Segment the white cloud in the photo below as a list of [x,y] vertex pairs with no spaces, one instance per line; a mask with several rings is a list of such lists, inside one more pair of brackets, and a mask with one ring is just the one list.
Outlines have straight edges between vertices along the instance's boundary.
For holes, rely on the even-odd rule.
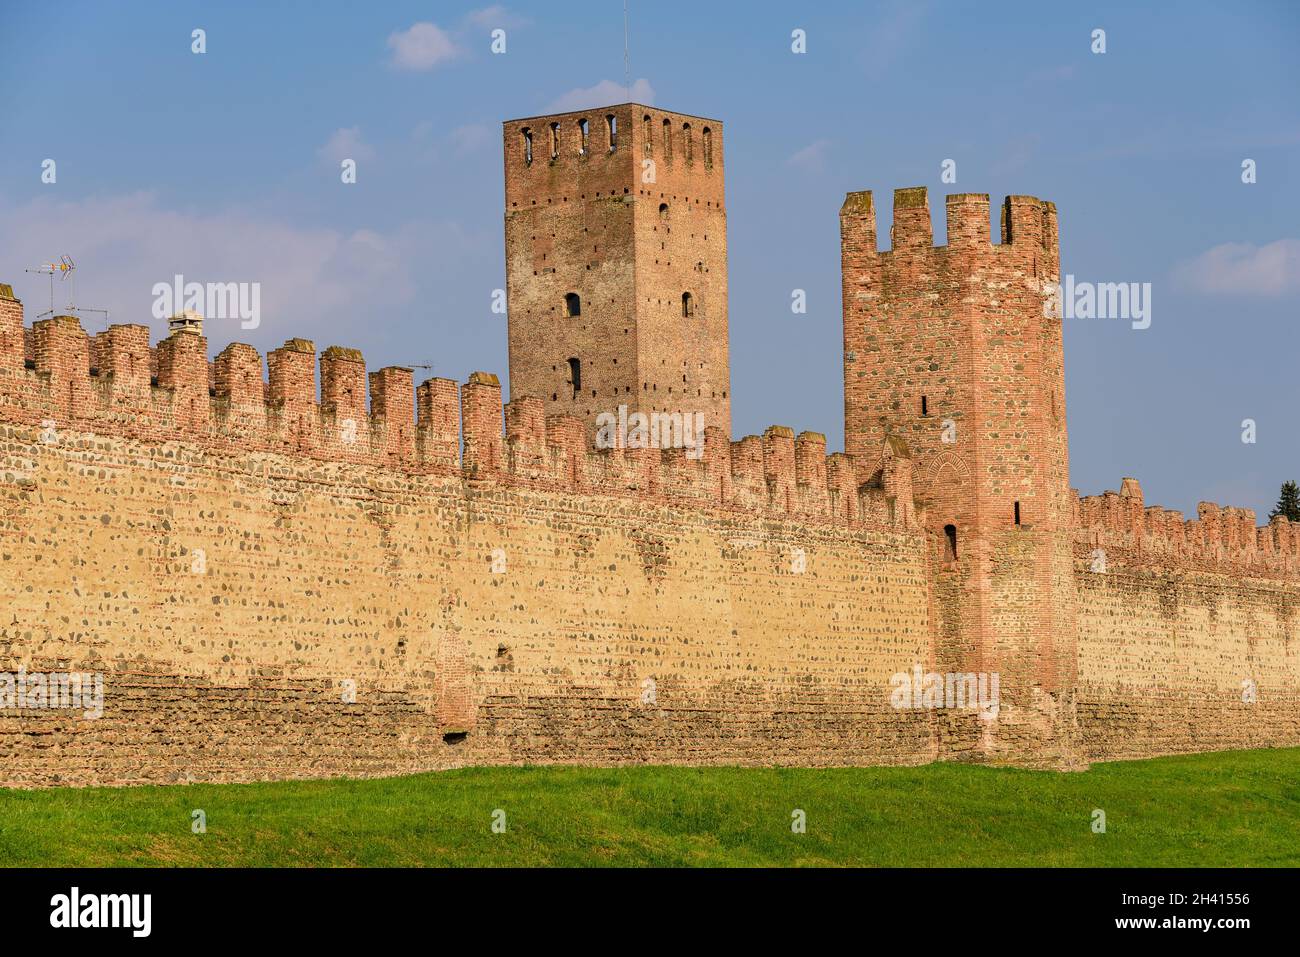
[[474,152],[491,141],[497,133],[497,129],[486,124],[474,123],[457,127],[450,132],[449,137],[454,149],[461,154]]
[[317,151],[318,155],[334,164],[338,164],[347,158],[359,161],[374,159],[375,151],[362,140],[359,127],[353,127],[337,129]]
[[633,82],[630,90],[622,84],[609,80],[603,80],[591,87],[573,89],[554,100],[547,108],[547,112],[558,113],[631,102],[649,105],[654,104],[655,92],[646,78],[639,78]]
[[830,141],[825,139],[819,139],[798,151],[786,160],[788,165],[804,169],[811,172],[820,172],[824,167],[825,155],[830,145]]
[[531,24],[531,19],[513,13],[500,4],[496,4],[488,7],[472,11],[465,16],[465,22],[474,26],[487,29],[493,29],[497,28],[510,29],[519,28]]
[[[413,305],[425,291],[453,281],[491,248],[484,237],[469,236],[455,223],[414,221],[385,232],[306,227],[240,211],[200,214],[164,208],[150,192],[68,202],[38,199],[16,207],[0,206],[0,214],[7,227],[0,236],[0,261],[25,304],[27,323],[50,306],[46,277],[21,273],[21,265],[68,252],[78,263],[78,305],[110,309],[110,322],[151,324],[156,339],[167,333],[152,317],[153,285],[181,273],[187,282],[259,282],[261,287],[261,325],[255,330],[242,330],[236,321],[213,320],[205,330],[214,354],[231,341],[249,341],[264,351],[296,335],[316,340],[320,344],[359,345],[374,334],[366,327],[385,312]],[[102,317],[86,316],[82,325],[91,333],[103,330]],[[56,288],[56,305],[63,306],[65,291]]]
[[395,32],[388,37],[387,44],[392,51],[390,63],[396,68],[417,71],[426,71],[459,55],[460,51],[450,36],[435,24],[428,22],[417,22],[405,31]]
[[1215,246],[1191,260],[1180,264],[1175,270],[1175,277],[1182,285],[1204,293],[1273,296],[1300,291],[1300,239],[1287,238],[1261,246],[1248,243],[1228,243]]

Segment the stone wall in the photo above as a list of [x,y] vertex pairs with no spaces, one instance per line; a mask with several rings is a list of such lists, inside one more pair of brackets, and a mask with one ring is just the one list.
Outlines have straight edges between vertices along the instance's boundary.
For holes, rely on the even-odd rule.
[[1079,642],[1078,713],[1080,755],[1089,761],[1195,751],[1294,745],[1300,742],[1300,588],[1295,528],[1282,517],[1256,528],[1254,511],[1200,503],[1196,520],[1185,521],[1179,512],[1145,504],[1139,482],[1127,477],[1119,490],[1080,499],[1075,540]]
[[0,745],[6,785],[85,784],[389,774],[478,762],[846,764],[922,762],[935,755],[928,714],[892,711],[888,676],[927,660],[929,637],[924,546],[914,531],[794,523],[755,515],[683,509],[639,497],[581,495],[342,463],[308,463],[273,453],[230,453],[61,431],[42,444],[39,426],[0,426],[0,446],[10,471],[0,489],[0,670],[103,672],[104,715],[90,720],[69,709],[0,712]]
[[0,710],[1,784],[27,786],[390,774],[480,762],[847,764],[924,762],[936,756],[933,716],[889,706],[890,675],[931,661],[927,545],[911,506],[909,459],[893,452],[872,463],[826,452],[824,436],[777,426],[734,443],[710,428],[701,459],[658,449],[588,451],[579,420],[544,414],[540,399],[520,398],[503,407],[497,377],[475,372],[464,386],[439,378],[413,389],[409,370],[388,368],[367,376],[361,354],[333,346],[316,358],[313,343],[293,339],[263,362],[251,346],[229,345],[209,366],[203,336],[180,331],[154,348],[131,326],[90,339],[71,316],[42,321],[25,337],[20,303],[0,293],[0,671],[103,673],[104,715],[90,720],[73,708]]
[[1300,585],[1268,579],[1244,579],[1219,574],[1109,565],[1105,573],[1092,573],[1089,559],[1078,563],[1079,681],[1077,697],[1080,754],[1087,760],[1108,760],[1176,753],[1298,745],[1300,735]]

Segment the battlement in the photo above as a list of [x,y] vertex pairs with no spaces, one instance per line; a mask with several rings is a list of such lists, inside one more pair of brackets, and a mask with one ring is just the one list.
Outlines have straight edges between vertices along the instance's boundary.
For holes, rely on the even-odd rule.
[[295,337],[266,356],[264,379],[262,357],[252,346],[233,342],[208,365],[206,337],[189,330],[174,333],[151,348],[145,325],[115,325],[91,339],[75,317],[59,316],[35,323],[35,369],[24,363],[21,303],[9,298],[0,304],[0,421],[38,426],[55,436],[77,433],[118,436],[154,443],[184,441],[218,454],[265,450],[315,460],[376,465],[414,474],[457,475],[471,481],[603,495],[616,495],[697,508],[740,511],[776,518],[843,525],[915,529],[909,461],[884,452],[878,460],[862,461],[840,454],[827,456],[825,435],[777,426],[732,443],[722,429],[709,426],[699,447],[590,449],[581,418],[565,414],[546,414],[542,399],[520,395],[504,405],[498,376],[474,371],[463,386],[442,377],[415,386],[410,368],[389,366],[367,375],[364,356],[357,350],[332,345],[318,355],[313,341]]
[[862,264],[876,256],[916,255],[918,250],[970,251],[1000,249],[1010,255],[1039,251],[1052,263],[1059,261],[1059,235],[1055,203],[1024,195],[1007,195],[1001,205],[1000,242],[992,242],[989,194],[971,193],[948,194],[945,202],[947,245],[936,246],[926,186],[895,189],[893,218],[889,231],[890,249],[877,249],[877,229],[874,199],[871,191],[849,192],[840,213],[843,242],[856,255],[855,263]]
[[1181,512],[1144,504],[1142,490],[1137,479],[1124,478],[1119,492],[1109,490],[1097,495],[1076,497],[1075,544],[1088,553],[1101,548],[1106,558],[1136,565],[1161,565],[1179,564],[1208,570],[1231,571],[1266,576],[1294,576],[1300,573],[1300,526],[1292,525],[1285,517],[1277,516],[1266,525],[1258,527],[1255,510],[1223,506],[1209,502],[1198,503],[1197,518],[1185,520]]
[[634,102],[586,110],[514,119],[502,123],[507,213],[536,207],[631,195],[672,195],[675,200],[721,207],[724,199],[722,124],[719,120],[668,111]]

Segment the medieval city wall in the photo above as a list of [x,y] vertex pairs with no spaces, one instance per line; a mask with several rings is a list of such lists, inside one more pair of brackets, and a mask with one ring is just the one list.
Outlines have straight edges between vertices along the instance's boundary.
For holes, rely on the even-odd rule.
[[1201,503],[1196,520],[1184,521],[1179,513],[1157,507],[1144,507],[1138,482],[1126,478],[1121,492],[1083,498],[1075,538],[1079,666],[1077,699],[1079,755],[1086,760],[1133,758],[1175,753],[1300,745],[1300,582],[1297,578],[1296,529],[1281,518],[1257,529],[1254,512]]
[[[326,350],[317,400],[314,346],[298,339],[272,355],[267,383],[251,348],[226,349],[211,369],[180,363],[184,381],[165,362],[203,355],[202,336],[180,332],[153,349],[129,327],[90,339],[67,317],[38,323],[25,360],[11,307],[0,343],[11,360],[0,379],[0,672],[98,672],[104,675],[104,715],[90,720],[72,708],[0,710],[3,785],[102,784],[391,774],[486,762],[845,764],[920,763],[936,756],[931,715],[891,708],[889,676],[931,662],[925,538],[898,499],[909,496],[906,459],[880,463],[860,482],[854,460],[825,453],[824,437],[777,427],[731,444],[712,431],[701,459],[657,449],[586,452],[579,421],[542,415],[540,400],[518,398],[503,409],[495,377],[476,373],[464,387],[438,379],[403,397],[406,369],[372,375],[367,410],[363,361],[353,350]],[[258,376],[233,375],[232,356]]]
[[[91,338],[68,316],[24,326],[17,300],[0,297],[0,671],[102,673],[105,711],[91,720],[71,708],[0,709],[1,784],[24,786],[379,775],[473,764],[518,762],[851,765],[962,759],[1080,768],[1088,760],[1300,742],[1295,602],[1300,594],[1300,534],[1282,519],[1258,529],[1252,512],[1203,504],[1195,521],[1143,503],[1137,483],[1074,504],[1067,538],[1026,526],[989,541],[988,643],[959,650],[938,614],[954,571],[914,495],[910,450],[888,439],[874,458],[826,453],[824,436],[778,426],[735,441],[710,428],[698,459],[681,449],[588,449],[582,422],[525,395],[503,406],[494,375],[412,384],[410,369],[369,372],[357,351],[292,340],[263,360],[250,346],[230,345],[210,364],[202,335],[180,331],[153,347],[143,326],[117,326]],[[1004,671],[999,716],[892,708],[890,677],[918,666],[938,672],[988,663]],[[996,645],[1021,616],[1041,617],[1045,595],[1054,632],[1032,657]]]

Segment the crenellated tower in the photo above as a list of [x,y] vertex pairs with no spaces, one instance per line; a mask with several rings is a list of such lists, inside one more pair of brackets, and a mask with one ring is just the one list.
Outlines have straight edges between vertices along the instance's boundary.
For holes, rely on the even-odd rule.
[[583,420],[590,441],[598,413],[619,411],[702,413],[705,427],[716,426],[730,436],[726,235],[722,123],[632,103],[598,109],[507,121],[503,125],[510,396],[542,399],[547,414],[572,414]]
[[997,719],[973,723],[951,718],[949,751],[991,759],[1014,749],[1027,750],[1045,763],[1069,763],[1075,680],[1075,632],[1071,549],[1072,495],[1069,486],[1061,321],[1050,307],[1059,276],[1056,206],[1029,196],[1009,196],[1001,206],[1001,242],[992,243],[988,194],[959,194],[946,197],[948,245],[935,247],[925,188],[896,190],[889,251],[877,251],[875,211],[871,192],[848,193],[841,214],[843,289],[846,451],[869,456],[887,436],[902,437],[914,456],[915,489],[931,539],[935,621],[935,668],[940,672],[998,672],[1003,704]]

